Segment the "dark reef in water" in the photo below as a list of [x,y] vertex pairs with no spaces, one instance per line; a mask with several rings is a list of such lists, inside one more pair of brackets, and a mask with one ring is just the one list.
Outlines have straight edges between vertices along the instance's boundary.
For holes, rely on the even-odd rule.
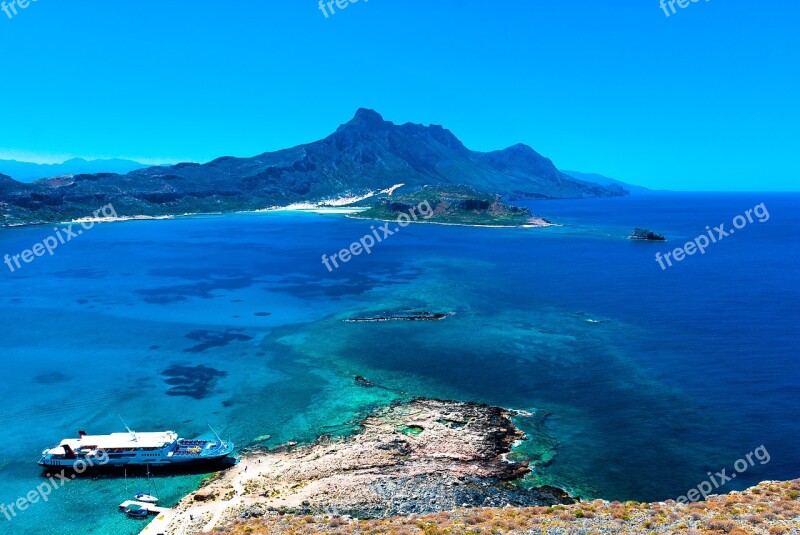
[[362,376],[359,375],[354,378],[355,382],[361,386],[366,387],[371,387],[375,386],[372,382]]
[[35,377],[34,380],[36,383],[43,384],[55,384],[65,382],[70,380],[70,377],[60,372],[52,372],[50,373],[42,374]]
[[186,352],[198,353],[214,347],[224,347],[235,341],[247,341],[252,340],[252,337],[241,334],[242,329],[235,329],[231,328],[223,331],[216,331],[202,330],[194,331],[186,335],[186,338],[199,342],[199,343],[182,351]]
[[181,366],[177,365],[169,368],[162,372],[163,377],[164,376],[169,378],[164,380],[167,385],[173,386],[166,391],[167,395],[174,396],[183,396],[195,399],[204,399],[210,394],[218,379],[227,376],[227,372],[204,366]]

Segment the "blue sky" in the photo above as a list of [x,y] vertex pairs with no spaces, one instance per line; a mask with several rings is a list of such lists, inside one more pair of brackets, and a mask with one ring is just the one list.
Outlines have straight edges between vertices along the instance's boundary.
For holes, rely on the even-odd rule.
[[3,87],[0,114],[0,157],[52,162],[69,157],[125,157],[149,161],[206,161],[221,155],[248,156],[319,139],[350,118],[358,107],[374,108],[390,121],[443,124],[474,150],[492,150],[523,142],[552,159],[560,168],[599,173],[651,187],[690,190],[797,190],[800,177],[800,31],[800,3],[795,0],[712,0],[690,4],[667,18],[656,0],[601,2],[586,0],[511,0],[500,2],[465,0],[362,0],[325,18],[316,0],[256,1],[252,0],[147,2],[83,0],[39,0],[10,19],[0,11],[0,81]]

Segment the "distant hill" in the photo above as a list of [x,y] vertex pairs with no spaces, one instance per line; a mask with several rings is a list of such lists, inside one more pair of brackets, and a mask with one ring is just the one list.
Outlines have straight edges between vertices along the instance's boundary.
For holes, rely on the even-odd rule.
[[572,177],[583,181],[606,186],[619,186],[633,194],[640,193],[653,192],[655,191],[644,187],[630,184],[619,181],[602,175],[589,173],[583,173],[575,171],[570,171],[564,170],[562,172]]
[[82,174],[22,184],[0,195],[0,214],[7,223],[47,221],[84,216],[106,203],[113,203],[119,215],[154,215],[251,210],[302,202],[311,202],[363,195],[403,183],[407,189],[417,189],[426,185],[447,186],[463,184],[480,191],[502,195],[505,199],[602,197],[626,195],[627,191],[616,185],[604,186],[575,179],[559,171],[552,162],[525,145],[515,145],[506,149],[486,153],[469,150],[449,131],[440,126],[412,124],[396,125],[385,120],[375,111],[360,109],[352,119],[323,140],[249,158],[223,157],[205,164],[188,163],[135,170],[126,174]]
[[79,158],[74,158],[59,164],[39,164],[14,160],[0,160],[0,173],[7,175],[18,181],[28,183],[41,179],[65,175],[96,173],[107,173],[124,174],[134,170],[144,168],[149,166],[134,161],[119,159],[93,160],[87,160]]

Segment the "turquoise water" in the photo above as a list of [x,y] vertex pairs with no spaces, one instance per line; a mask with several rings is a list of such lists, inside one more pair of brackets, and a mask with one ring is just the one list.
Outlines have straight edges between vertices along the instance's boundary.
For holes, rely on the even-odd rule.
[[[82,429],[96,433],[121,431],[118,413],[136,430],[174,429],[186,437],[207,436],[207,423],[240,445],[280,443],[351,431],[360,414],[393,400],[418,395],[487,402],[534,413],[518,422],[533,438],[518,453],[537,462],[530,484],[553,483],[586,497],[647,500],[675,498],[763,443],[771,455],[770,463],[753,467],[724,488],[735,491],[760,480],[799,477],[800,375],[797,364],[800,318],[800,249],[794,233],[800,222],[800,195],[671,195],[618,199],[529,203],[533,210],[567,226],[548,229],[490,229],[413,225],[331,274],[320,261],[369,232],[370,223],[331,215],[280,213],[228,215],[101,225],[13,274],[0,265],[0,341],[7,369],[0,377],[4,443],[0,457],[0,503],[11,503],[44,481],[35,463],[41,450]],[[117,505],[146,483],[122,479],[72,480],[9,521],[0,515],[4,533],[137,534],[142,525],[115,512]],[[762,202],[769,208],[770,221],[754,224],[664,272],[652,258]],[[443,322],[343,323],[345,317],[408,306],[457,312]],[[0,230],[3,253],[16,254],[48,236],[49,226]],[[155,478],[167,506],[194,488],[203,475]],[[667,233],[669,244],[635,243],[622,239],[636,225]],[[365,389],[354,383],[359,374],[386,388]]]

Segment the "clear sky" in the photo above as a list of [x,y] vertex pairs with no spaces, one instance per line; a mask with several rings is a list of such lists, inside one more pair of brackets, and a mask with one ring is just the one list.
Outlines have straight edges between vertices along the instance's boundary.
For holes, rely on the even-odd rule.
[[474,150],[492,150],[523,142],[552,159],[559,168],[598,173],[650,187],[689,190],[797,190],[800,183],[800,3],[796,0],[701,0],[667,17],[656,0],[511,0],[495,2],[470,0],[362,0],[325,17],[315,0],[173,0],[162,2],[119,0],[37,0],[10,19],[0,10],[0,157],[49,162],[70,157],[127,157],[149,162],[206,161],[222,155],[248,156],[322,138],[351,118],[358,107],[374,108],[390,121],[443,124]]

